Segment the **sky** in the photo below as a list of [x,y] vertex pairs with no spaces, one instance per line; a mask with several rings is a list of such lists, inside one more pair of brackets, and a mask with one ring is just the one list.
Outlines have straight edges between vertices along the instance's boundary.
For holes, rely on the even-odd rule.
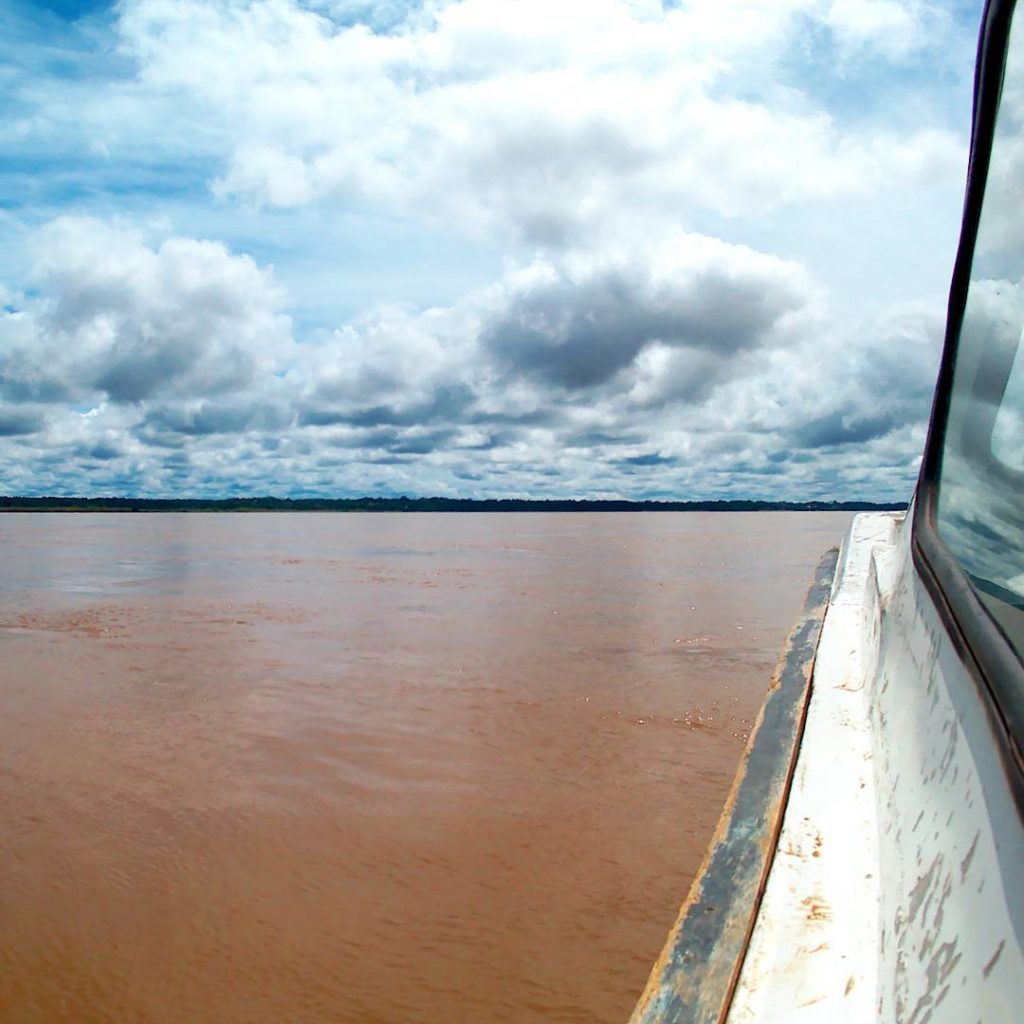
[[0,493],[209,497],[243,495],[908,500],[916,478],[938,363],[964,188],[979,0],[418,0],[0,0]]

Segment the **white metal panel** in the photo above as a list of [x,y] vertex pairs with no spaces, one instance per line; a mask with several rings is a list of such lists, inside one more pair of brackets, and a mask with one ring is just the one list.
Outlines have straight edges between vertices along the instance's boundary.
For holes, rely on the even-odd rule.
[[874,670],[876,649],[877,592],[871,555],[876,546],[891,545],[895,523],[889,515],[857,516],[840,558],[840,566],[819,645],[805,731],[775,860],[728,1020],[732,1024],[778,1020],[809,1022],[872,1019],[878,986],[876,958],[864,954],[877,946],[879,931],[877,828],[866,682]]
[[907,537],[901,537],[899,569],[882,623],[879,668],[870,709],[879,807],[882,914],[879,1016],[883,1019],[918,1024],[1024,1020],[1024,961],[1018,929],[1024,926],[1024,831],[986,709],[913,566]]
[[1024,959],[1017,931],[1024,919],[1024,833],[986,710],[912,565],[908,535],[890,515],[865,515],[856,518],[845,546],[818,653],[804,739],[774,863],[728,1019],[730,1023],[898,1020],[901,1024],[949,1024],[1024,1020]]

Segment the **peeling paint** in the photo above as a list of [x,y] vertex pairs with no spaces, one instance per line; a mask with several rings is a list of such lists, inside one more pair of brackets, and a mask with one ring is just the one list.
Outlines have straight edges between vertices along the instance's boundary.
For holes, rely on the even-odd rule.
[[995,967],[1002,953],[1005,946],[1005,940],[1001,940],[992,958],[987,962],[983,968],[983,976],[987,979]]
[[975,835],[967,854],[960,864],[961,881],[965,880],[976,851],[980,835],[980,829]]
[[907,919],[910,924],[915,921],[923,901],[930,891],[937,871],[941,862],[941,857],[937,855],[926,873],[919,878],[911,891],[907,912]]
[[908,530],[896,530],[880,516],[857,517],[843,550],[842,587],[834,591],[817,655],[806,729],[779,846],[800,855],[775,859],[726,1024],[858,1024],[875,1020],[912,1024],[958,1024],[977,1019],[994,1022],[1020,1019],[1024,1004],[1024,828],[983,697],[948,633],[913,561]]

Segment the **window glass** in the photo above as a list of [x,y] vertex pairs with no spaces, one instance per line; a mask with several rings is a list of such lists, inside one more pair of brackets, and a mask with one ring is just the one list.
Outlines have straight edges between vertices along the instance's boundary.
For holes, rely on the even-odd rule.
[[938,485],[938,528],[941,536],[961,564],[990,613],[1021,655],[1024,651],[1024,345],[1024,101],[1024,32],[1017,18],[1013,26],[988,179],[956,361]]
[[1005,391],[996,413],[992,438],[992,451],[997,460],[1018,473],[1024,471],[1024,409],[1024,347],[1019,339],[1016,352]]

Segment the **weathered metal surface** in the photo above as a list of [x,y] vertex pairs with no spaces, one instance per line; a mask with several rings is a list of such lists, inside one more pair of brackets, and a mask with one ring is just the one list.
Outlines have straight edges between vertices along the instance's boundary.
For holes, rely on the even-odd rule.
[[898,518],[890,515],[857,516],[845,544],[815,661],[811,699],[776,854],[728,1016],[728,1024],[746,1024],[874,1021],[877,1000],[880,905],[878,870],[878,832],[873,765],[872,733],[868,716],[869,684],[877,665],[881,575],[887,578]]
[[776,856],[728,1015],[728,1024],[856,1024],[882,1020],[911,1024],[970,1024],[1021,1019],[1024,1002],[1024,829],[996,740],[999,727],[916,572],[907,529],[897,530],[891,516],[857,516],[849,537],[816,658],[811,701]]
[[717,1024],[724,1020],[750,935],[775,847],[804,720],[815,654],[830,593],[838,552],[828,551],[818,567],[798,621],[783,652],[705,860],[631,1019],[631,1024]]
[[914,566],[907,543],[882,618],[879,665],[870,706],[879,811],[881,904],[879,1018],[919,1024],[1022,1020],[1024,1011],[1024,825],[997,742],[1000,723],[992,716],[983,691],[965,665]]

